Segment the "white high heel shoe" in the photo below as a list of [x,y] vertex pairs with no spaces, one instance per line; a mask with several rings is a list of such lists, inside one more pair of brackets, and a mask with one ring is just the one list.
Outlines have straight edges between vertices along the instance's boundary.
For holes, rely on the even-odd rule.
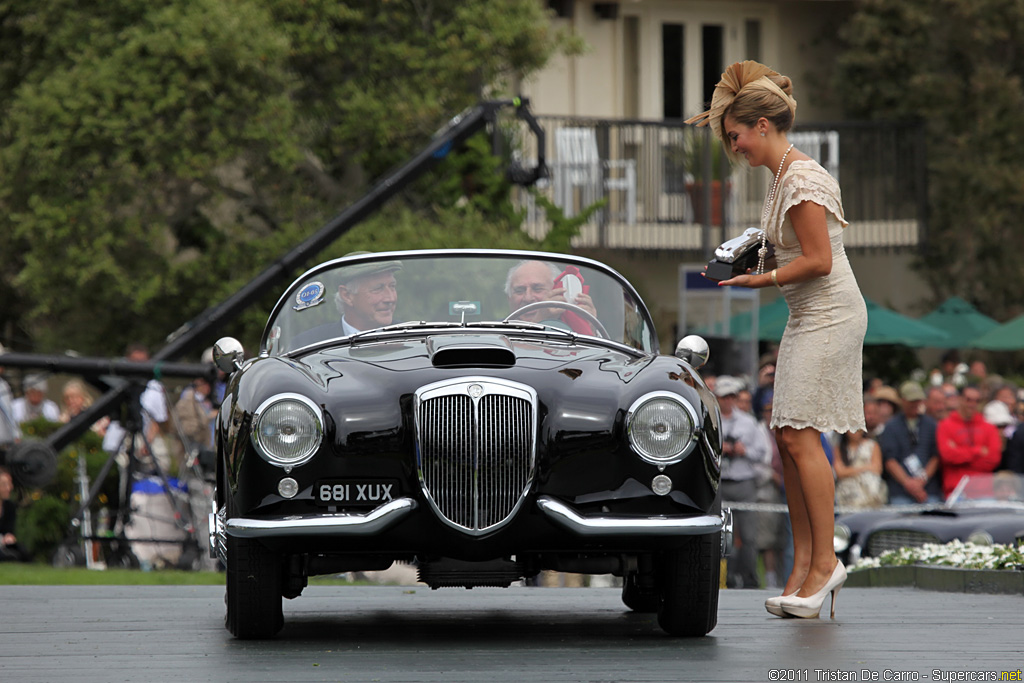
[[765,604],[765,608],[772,615],[780,617],[786,617],[791,616],[785,613],[780,604],[781,600],[797,596],[795,592],[788,595],[780,596],[776,596],[766,599]]
[[834,619],[836,597],[847,577],[847,573],[841,561],[837,561],[837,564],[830,578],[820,590],[814,594],[805,598],[801,598],[796,595],[780,598],[778,602],[784,613],[792,616],[804,618],[814,618],[818,617],[826,596],[831,593],[831,606],[830,617]]

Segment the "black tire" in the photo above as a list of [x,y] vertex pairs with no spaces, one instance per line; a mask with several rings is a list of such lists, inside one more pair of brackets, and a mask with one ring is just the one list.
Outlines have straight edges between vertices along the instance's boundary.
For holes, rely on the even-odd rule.
[[638,575],[634,573],[628,575],[624,578],[622,590],[622,600],[625,606],[636,613],[654,613],[658,611],[660,604],[661,596],[655,587],[648,588],[640,586],[638,582]]
[[716,627],[717,621],[721,559],[721,532],[693,538],[685,547],[667,552],[662,557],[658,581],[662,596],[658,612],[658,622],[662,629],[672,636],[697,637],[704,636]]
[[123,548],[119,547],[111,551],[108,557],[107,562],[108,568],[131,569],[140,569],[141,565],[138,559],[125,543]]
[[[274,637],[283,627],[283,556],[271,551],[256,539],[237,538],[227,535],[226,590],[226,610],[225,625],[231,634],[240,639],[264,639]],[[230,493],[226,493],[228,519],[235,515]]]
[[86,565],[86,557],[84,552],[80,546],[76,544],[61,544],[54,553],[51,559],[52,566],[58,568],[78,567]]

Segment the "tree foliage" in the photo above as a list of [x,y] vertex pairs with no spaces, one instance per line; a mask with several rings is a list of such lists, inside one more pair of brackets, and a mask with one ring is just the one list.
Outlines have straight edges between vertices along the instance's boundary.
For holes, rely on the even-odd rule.
[[953,293],[965,297],[992,315],[1006,318],[1023,311],[1020,293],[1024,287],[1024,266],[1012,245],[1018,244],[1020,218],[1024,213],[1024,132],[1019,122],[1024,106],[1024,5],[1014,0],[865,0],[840,34],[847,46],[838,63],[837,76],[843,87],[836,88],[851,116],[876,119],[913,119],[922,121],[927,130],[930,203],[929,232],[921,270],[940,300]]
[[[162,3],[0,0],[0,211],[0,333],[41,351],[73,348],[84,353],[115,354],[131,339],[161,345],[163,335],[229,294],[359,196],[372,181],[420,147],[453,114],[543,65],[552,52],[572,45],[552,31],[540,4],[530,0],[172,0]],[[500,220],[476,207],[462,208],[429,200],[431,185],[406,197],[415,217],[399,207],[368,223],[331,249],[434,246],[453,237],[471,243],[467,230],[482,230],[491,244],[516,243],[512,212]],[[460,219],[458,231],[443,226]]]

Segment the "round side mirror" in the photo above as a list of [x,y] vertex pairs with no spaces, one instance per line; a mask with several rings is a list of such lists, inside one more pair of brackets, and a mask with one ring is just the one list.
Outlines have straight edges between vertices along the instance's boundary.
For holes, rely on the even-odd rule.
[[213,356],[215,365],[222,371],[226,373],[230,373],[241,367],[242,362],[244,359],[244,349],[240,342],[231,337],[222,337],[213,345]]
[[674,352],[674,356],[687,363],[695,369],[698,369],[705,365],[709,357],[709,345],[703,338],[697,335],[689,335],[679,341]]

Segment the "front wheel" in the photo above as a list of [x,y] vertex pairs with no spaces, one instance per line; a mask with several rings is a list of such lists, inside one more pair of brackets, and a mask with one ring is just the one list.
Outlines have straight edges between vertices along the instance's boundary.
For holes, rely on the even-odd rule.
[[[273,637],[283,628],[283,557],[273,552],[256,539],[232,537],[229,533],[226,540],[226,628],[238,639],[261,639]],[[234,506],[228,493],[228,518],[232,518]]]
[[685,547],[665,552],[660,561],[658,582],[662,597],[658,612],[658,622],[662,629],[672,636],[698,637],[708,634],[717,624],[721,559],[721,532],[692,538]]

